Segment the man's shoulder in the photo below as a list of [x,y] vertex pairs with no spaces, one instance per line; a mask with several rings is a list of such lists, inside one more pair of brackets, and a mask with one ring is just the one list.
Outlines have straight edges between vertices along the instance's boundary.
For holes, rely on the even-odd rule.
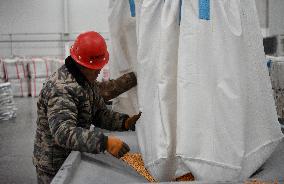
[[75,94],[76,90],[78,92],[81,88],[76,81],[72,76],[67,69],[65,65],[64,65],[61,67],[49,77],[43,85],[43,89],[42,91],[49,94],[57,92],[61,93],[62,92],[66,93],[66,92],[70,91],[70,92],[74,91]]

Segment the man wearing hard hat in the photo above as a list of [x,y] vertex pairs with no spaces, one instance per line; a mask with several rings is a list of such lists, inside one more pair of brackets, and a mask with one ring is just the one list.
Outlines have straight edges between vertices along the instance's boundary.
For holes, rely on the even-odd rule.
[[89,130],[91,123],[95,126],[103,129],[119,131],[126,131],[134,128],[136,122],[142,113],[129,117],[128,115],[108,110],[104,102],[115,97],[136,85],[136,79],[134,74],[130,73],[123,76],[116,80],[103,83],[96,82],[100,70],[108,63],[109,55],[104,38],[96,32],[87,32],[79,35],[70,50],[71,56],[67,57],[64,65],[55,72],[45,83],[39,97],[37,105],[38,110],[37,126],[34,147],[34,153],[33,162],[37,170],[38,183],[50,183],[53,178],[71,151],[73,150],[97,154],[106,151],[115,157],[119,158],[129,151],[128,145],[114,136],[106,136],[101,132],[95,129],[94,131]]

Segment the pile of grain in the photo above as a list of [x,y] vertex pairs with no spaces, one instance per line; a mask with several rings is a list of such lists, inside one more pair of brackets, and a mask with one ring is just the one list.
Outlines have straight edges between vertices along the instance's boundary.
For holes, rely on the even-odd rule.
[[[126,153],[122,158],[123,162],[124,161],[133,168],[141,175],[146,178],[149,182],[156,182],[155,180],[147,170],[144,165],[141,154],[135,153]],[[190,173],[187,174],[182,176],[175,179],[173,180],[178,181],[193,181],[194,179],[193,175]]]
[[254,179],[256,180],[246,181],[245,184],[278,184],[278,182],[277,181],[271,182],[266,182],[258,180]]
[[122,158],[123,162],[124,161],[133,168],[141,175],[146,178],[149,182],[157,182],[154,179],[147,170],[144,165],[141,154],[135,153],[126,153]]
[[186,174],[175,179],[175,181],[194,181],[194,177],[191,173],[187,173],[189,174]]

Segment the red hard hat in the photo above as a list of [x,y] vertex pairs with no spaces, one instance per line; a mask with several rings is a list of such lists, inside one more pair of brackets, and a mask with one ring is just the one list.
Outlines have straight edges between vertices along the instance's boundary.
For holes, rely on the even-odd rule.
[[106,43],[104,39],[99,33],[92,31],[88,32],[86,32],[79,35],[76,39],[73,45],[70,50],[71,57],[79,64],[87,68],[96,70],[101,69],[103,68],[106,63],[107,65],[109,58],[109,52],[108,54]]

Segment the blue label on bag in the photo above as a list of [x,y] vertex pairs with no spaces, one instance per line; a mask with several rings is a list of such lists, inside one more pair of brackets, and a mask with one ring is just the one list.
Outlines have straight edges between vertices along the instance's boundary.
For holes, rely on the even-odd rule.
[[130,9],[131,17],[135,17],[135,4],[134,0],[129,0]]
[[199,0],[199,19],[210,20],[210,0]]
[[272,64],[272,60],[268,60],[267,63],[267,67],[270,68],[271,68]]

